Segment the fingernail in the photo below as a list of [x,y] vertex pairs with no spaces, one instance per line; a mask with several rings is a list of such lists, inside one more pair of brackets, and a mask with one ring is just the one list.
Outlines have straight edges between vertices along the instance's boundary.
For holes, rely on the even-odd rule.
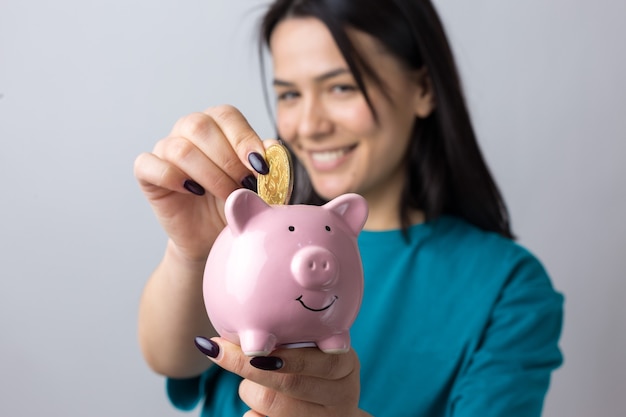
[[278,370],[282,368],[284,364],[280,358],[276,357],[270,357],[272,356],[265,357],[259,356],[261,357],[255,357],[250,360],[250,364],[258,369],[265,370],[269,371]]
[[252,191],[257,192],[257,180],[255,176],[253,175],[249,175],[251,176],[248,176],[242,180],[242,185],[246,188]]
[[194,341],[197,348],[205,355],[212,358],[216,358],[219,354],[219,345],[215,342],[207,338],[198,336]]
[[269,174],[269,167],[263,156],[256,152],[251,152],[248,156],[248,160],[254,170],[260,174],[265,175]]
[[192,193],[196,195],[201,196],[205,194],[205,190],[201,185],[196,182],[192,180],[189,179],[185,181],[183,185],[185,189]]

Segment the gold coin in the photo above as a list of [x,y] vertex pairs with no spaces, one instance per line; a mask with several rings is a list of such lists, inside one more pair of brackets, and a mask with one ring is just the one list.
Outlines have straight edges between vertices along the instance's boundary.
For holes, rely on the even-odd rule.
[[290,154],[283,145],[277,144],[269,147],[264,154],[269,167],[269,173],[266,175],[259,175],[258,180],[258,195],[267,203],[273,205],[280,205],[287,204],[291,196],[293,185],[292,168]]

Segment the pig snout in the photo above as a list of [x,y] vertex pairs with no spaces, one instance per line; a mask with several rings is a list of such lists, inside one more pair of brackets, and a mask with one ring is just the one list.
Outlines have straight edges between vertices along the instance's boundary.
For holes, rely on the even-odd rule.
[[331,287],[336,283],[338,275],[338,263],[336,258],[333,253],[323,247],[315,246],[307,246],[297,251],[292,260],[291,269],[295,279],[302,287],[313,290],[317,290]]

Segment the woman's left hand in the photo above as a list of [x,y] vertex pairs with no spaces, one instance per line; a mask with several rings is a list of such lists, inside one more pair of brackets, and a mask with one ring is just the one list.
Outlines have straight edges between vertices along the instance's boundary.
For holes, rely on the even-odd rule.
[[270,356],[250,358],[241,351],[240,347],[222,338],[213,338],[213,342],[219,344],[219,353],[216,358],[211,360],[223,368],[244,377],[239,389],[240,398],[252,409],[244,417],[257,417],[264,416],[273,417],[314,416],[360,417],[369,415],[358,408],[360,393],[360,363],[357,355],[353,349],[344,354],[328,354],[314,348],[281,349],[274,352]]

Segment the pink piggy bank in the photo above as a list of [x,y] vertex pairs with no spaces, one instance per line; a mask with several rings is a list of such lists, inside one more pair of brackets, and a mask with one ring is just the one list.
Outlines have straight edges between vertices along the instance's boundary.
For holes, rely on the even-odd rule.
[[225,205],[226,226],[215,242],[207,260],[203,281],[203,294],[208,315],[214,327],[221,336],[239,345],[247,356],[265,356],[278,347],[316,346],[324,352],[339,353],[348,351],[350,347],[349,329],[356,317],[360,307],[363,291],[363,273],[357,238],[367,218],[368,208],[364,198],[356,194],[343,194],[323,206],[301,205],[269,205],[252,191],[241,189],[232,193],[227,199]]

